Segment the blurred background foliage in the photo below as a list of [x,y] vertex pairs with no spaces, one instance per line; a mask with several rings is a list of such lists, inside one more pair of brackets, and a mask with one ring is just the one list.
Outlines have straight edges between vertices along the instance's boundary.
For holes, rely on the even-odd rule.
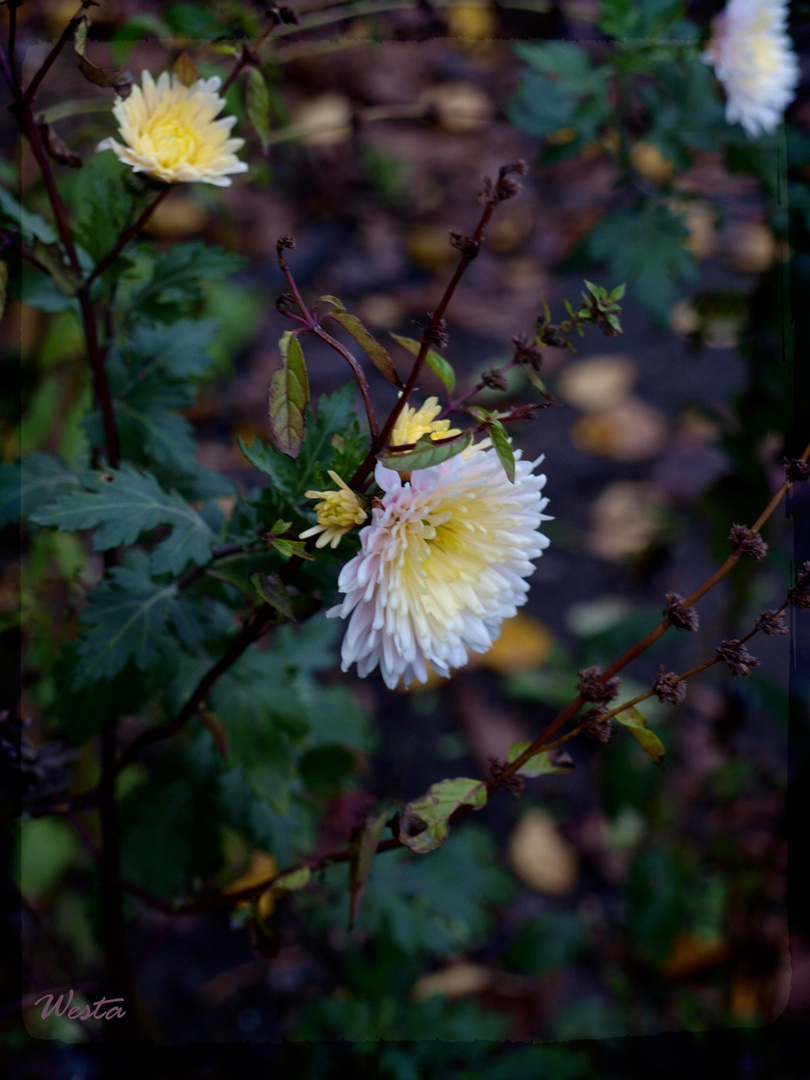
[[[808,295],[810,284],[810,106],[806,78],[783,130],[754,142],[725,122],[722,96],[696,46],[719,5],[677,0],[409,4],[361,1],[327,6],[303,2],[226,95],[252,168],[230,190],[178,186],[97,289],[111,310],[109,367],[125,460],[150,471],[166,507],[108,579],[86,531],[53,531],[55,507],[78,486],[99,433],[75,300],[61,278],[9,262],[6,362],[19,366],[22,395],[4,397],[0,436],[7,461],[25,458],[20,511],[30,523],[15,558],[17,473],[6,471],[3,656],[11,665],[23,629],[23,796],[27,801],[91,787],[99,774],[96,734],[114,709],[126,739],[173,715],[234,632],[235,615],[256,597],[251,575],[278,572],[286,554],[261,539],[281,519],[294,536],[315,520],[303,494],[335,467],[345,477],[364,454],[344,371],[318,343],[306,347],[318,419],[295,466],[267,447],[266,388],[283,322],[273,305],[284,284],[273,259],[278,236],[295,235],[294,269],[307,295],[337,293],[380,339],[414,333],[456,261],[446,231],[471,224],[481,175],[521,155],[532,164],[521,198],[504,207],[449,313],[449,356],[463,385],[509,357],[509,338],[534,326],[544,296],[558,315],[585,275],[610,288],[627,281],[621,339],[586,335],[575,354],[546,349],[542,376],[559,403],[515,436],[529,455],[545,452],[554,521],[528,604],[492,651],[448,682],[396,696],[336,670],[337,626],[318,615],[277,631],[230,670],[184,735],[120,775],[124,878],[164,901],[235,888],[343,844],[364,815],[408,800],[445,775],[487,775],[488,759],[535,735],[571,696],[579,668],[611,660],[657,621],[666,589],[688,593],[725,554],[729,525],[753,520],[782,476],[778,461],[806,442],[807,390]],[[725,1076],[804,1076],[789,1050],[810,993],[807,911],[793,919],[792,987],[785,886],[788,718],[795,738],[794,784],[807,777],[806,638],[796,637],[790,705],[787,649],[768,639],[755,675],[737,682],[715,669],[678,708],[652,706],[645,713],[667,748],[668,770],[656,770],[633,739],[569,743],[574,771],[534,779],[518,802],[503,795],[434,854],[387,853],[376,860],[352,931],[345,864],[314,873],[307,888],[257,905],[178,918],[128,896],[129,946],[148,1030],[163,1044],[247,1043],[304,1076],[571,1080],[628,1075],[636,1066],[661,1077],[699,1071],[722,1051]],[[75,986],[91,1002],[102,970],[94,814],[22,818],[20,879],[26,1004],[48,987]],[[119,2],[93,8],[89,48],[98,63],[159,71],[187,50],[203,76],[222,73],[266,25],[263,6],[227,0],[204,5]],[[83,164],[57,173],[88,267],[101,259],[149,194],[95,143],[111,133],[110,92],[85,84],[66,54],[41,92],[41,108]],[[667,669],[698,663],[782,597],[792,561],[810,557],[795,523],[807,523],[807,495],[796,489],[789,520],[770,522],[768,563],[745,568],[703,602],[701,635],[660,643],[622,683],[626,698]],[[22,1077],[26,1053],[59,1075],[89,1075],[91,1043],[112,1037],[108,1026],[41,1019],[29,1008],[23,1033],[8,1012],[2,1035]],[[56,239],[38,172],[4,126],[1,213],[44,247]],[[40,0],[18,9],[26,70],[34,71],[74,6]],[[351,544],[305,567],[298,586],[328,608]],[[622,1039],[665,1032],[706,1033],[670,1046]],[[806,5],[793,4],[792,27],[799,51],[809,41]],[[167,508],[175,496],[196,515],[184,532]],[[506,400],[524,400],[534,391],[513,371]],[[236,548],[210,573],[195,573],[222,544]],[[394,392],[377,380],[374,400],[387,411]],[[167,581],[182,573],[186,588],[163,598]],[[763,1032],[783,1012],[780,1040]]]

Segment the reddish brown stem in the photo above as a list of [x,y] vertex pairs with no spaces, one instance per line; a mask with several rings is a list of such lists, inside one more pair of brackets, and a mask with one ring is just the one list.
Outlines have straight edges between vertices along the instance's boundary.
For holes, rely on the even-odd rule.
[[132,225],[127,228],[121,235],[115,246],[96,266],[87,279],[88,288],[95,279],[105,271],[119,255],[133,238],[138,235],[158,206],[167,195],[171,189],[167,184],[157,195],[149,205],[145,208]]
[[72,37],[82,20],[84,11],[91,5],[92,0],[84,0],[77,14],[69,21],[58,40],[51,50],[34,76],[28,88],[24,93],[22,101],[24,107],[30,106],[40,85],[67,42]]
[[310,327],[313,333],[342,356],[347,362],[351,368],[359,387],[367,415],[372,439],[376,440],[379,434],[378,422],[374,410],[368,383],[360,365],[351,353],[338,341],[330,335],[319,326]]

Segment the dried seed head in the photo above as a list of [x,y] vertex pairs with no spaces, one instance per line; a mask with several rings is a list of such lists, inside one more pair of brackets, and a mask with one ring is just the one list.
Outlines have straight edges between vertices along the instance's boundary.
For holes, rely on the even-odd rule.
[[[512,775],[502,782],[501,786],[517,798],[525,788],[525,780],[521,777],[517,775]],[[503,774],[507,767],[507,763],[495,757],[490,756],[488,759],[491,773],[493,779],[498,780]]]
[[606,680],[602,679],[602,669],[600,664],[578,671],[580,679],[576,685],[577,692],[586,700],[597,706],[605,705],[618,695],[620,680],[618,675]]
[[481,376],[481,381],[485,387],[502,391],[508,390],[508,380],[497,367],[492,367]]
[[677,629],[697,632],[699,625],[699,617],[695,607],[684,607],[684,598],[676,593],[672,592],[665,595],[665,607],[662,612],[671,625]]
[[785,614],[783,610],[767,610],[762,612],[756,621],[755,625],[755,629],[762,632],[768,636],[773,636],[788,634],[788,629],[784,622]]
[[677,681],[679,676],[674,672],[665,672],[662,666],[653,688],[660,701],[676,705],[682,703],[686,696],[687,689],[685,681]]
[[613,734],[613,730],[610,721],[603,718],[605,710],[601,707],[594,707],[584,714],[582,720],[583,730],[585,734],[601,743],[607,743]]
[[810,465],[806,462],[800,459],[790,459],[784,456],[781,461],[785,471],[786,479],[792,482],[797,482],[806,481],[810,476]]
[[806,561],[797,575],[795,584],[787,591],[787,603],[795,606],[800,610],[804,612],[810,612],[810,561]]
[[739,640],[732,639],[723,641],[716,651],[717,657],[726,663],[734,677],[747,676],[753,667],[758,666],[759,660],[751,654]]
[[[437,346],[442,349],[446,347],[448,343],[447,325],[445,319],[441,318],[435,327],[429,326],[425,334],[425,336],[428,342]],[[433,313],[429,311],[429,316],[432,320]]]
[[472,260],[477,255],[480,248],[480,242],[475,241],[472,237],[454,231],[450,231],[450,239],[451,245],[459,251],[465,259]]
[[278,239],[276,247],[277,256],[280,260],[283,256],[284,250],[294,250],[296,246],[296,242],[293,237],[286,235]]
[[739,555],[746,555],[758,561],[762,560],[767,555],[768,547],[761,537],[759,533],[753,533],[744,525],[734,524],[729,535],[733,553]]

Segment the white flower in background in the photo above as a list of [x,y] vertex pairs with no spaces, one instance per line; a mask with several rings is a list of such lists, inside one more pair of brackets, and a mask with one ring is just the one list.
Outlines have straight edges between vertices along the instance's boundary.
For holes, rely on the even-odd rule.
[[406,404],[398,418],[391,433],[390,442],[392,446],[408,445],[417,442],[423,435],[430,435],[431,439],[440,438],[447,438],[461,433],[459,429],[451,428],[449,420],[436,420],[442,410],[435,396],[427,399],[418,410]]
[[226,103],[218,94],[221,80],[215,77],[186,86],[174,74],[162,73],[156,83],[149,71],[143,71],[142,87],[134,86],[127,100],[116,99],[113,110],[124,146],[111,137],[100,143],[97,150],[112,149],[120,160],[131,166],[134,172],[141,172],[166,183],[203,182],[222,187],[231,185],[230,174],[244,172],[249,166],[234,155],[245,144],[243,139],[228,137],[237,117],[216,118]]
[[499,635],[501,623],[525,602],[533,561],[550,541],[536,530],[549,517],[541,513],[549,501],[540,495],[547,478],[532,471],[537,464],[522,461],[517,450],[515,484],[509,482],[494,450],[487,440],[436,466],[411,472],[409,481],[378,463],[374,477],[383,493],[372,512],[372,523],[361,530],[361,552],[342,569],[338,585],[346,599],[326,613],[330,617],[350,618],[342,646],[342,670],[356,662],[359,676],[366,677],[378,664],[387,687],[428,680],[427,662],[441,676],[466,663],[469,650],[485,654]]
[[712,65],[727,94],[726,117],[729,123],[740,122],[751,137],[774,130],[782,121],[784,112],[794,97],[799,78],[799,66],[787,28],[787,15],[789,0],[730,0],[725,9],[714,21],[710,43],[702,58]]
[[336,547],[343,535],[366,520],[367,515],[356,493],[333,471],[329,470],[328,475],[337,486],[337,490],[319,491],[310,490],[305,492],[305,497],[320,500],[315,508],[318,524],[300,534],[302,540],[319,534],[316,547],[321,548],[329,544],[332,548]]

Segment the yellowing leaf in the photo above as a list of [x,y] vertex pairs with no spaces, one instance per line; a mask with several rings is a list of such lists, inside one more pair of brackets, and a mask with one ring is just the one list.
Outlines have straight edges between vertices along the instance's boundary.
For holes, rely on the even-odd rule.
[[486,786],[483,782],[467,778],[456,778],[442,781],[432,785],[424,795],[405,806],[399,821],[398,840],[417,854],[427,853],[442,845],[449,834],[449,818],[461,805],[470,805],[476,810],[483,807],[487,800]]
[[491,648],[481,659],[482,665],[502,674],[533,670],[541,666],[547,661],[554,644],[554,638],[551,630],[544,623],[524,613],[520,613],[503,623],[500,636]]
[[200,74],[193,59],[187,52],[182,51],[173,64],[173,72],[185,87],[190,87],[200,79]]
[[341,310],[336,310],[330,313],[329,317],[335,319],[352,337],[363,350],[378,370],[391,382],[400,389],[404,388],[404,384],[399,376],[387,351],[369,332],[358,317]]
[[277,865],[273,856],[255,849],[251,854],[250,862],[247,871],[224,889],[225,893],[232,894],[259,885],[273,877],[277,871]]
[[561,834],[550,815],[540,809],[532,809],[521,817],[508,845],[508,856],[515,873],[531,889],[553,896],[564,896],[570,893],[575,886],[579,868],[577,852]]
[[309,384],[302,350],[294,331],[287,331],[282,336],[279,343],[282,360],[282,367],[275,372],[270,381],[268,406],[272,432],[278,449],[292,458],[296,458],[303,444],[305,433],[304,411],[309,400]]
[[[518,771],[518,775],[532,778],[547,774],[565,774],[571,772],[573,768],[573,763],[558,764],[553,761],[549,751],[540,751],[531,757]],[[507,756],[507,763],[511,763],[517,760],[530,744],[528,741],[515,743],[509,750]]]
[[[452,393],[455,388],[456,382],[455,372],[449,362],[433,349],[428,349],[426,356],[426,362],[431,371],[439,378],[449,393]],[[417,356],[421,348],[421,344],[418,340],[391,333],[390,336],[399,344],[414,356]]]
[[665,754],[665,748],[656,734],[646,726],[646,720],[637,708],[633,707],[615,717],[616,722],[626,728],[636,739],[640,744],[649,758],[658,766],[663,767]]
[[272,885],[273,892],[277,895],[284,892],[296,891],[302,889],[309,883],[311,876],[311,871],[308,865],[288,872],[282,875],[275,880]]

